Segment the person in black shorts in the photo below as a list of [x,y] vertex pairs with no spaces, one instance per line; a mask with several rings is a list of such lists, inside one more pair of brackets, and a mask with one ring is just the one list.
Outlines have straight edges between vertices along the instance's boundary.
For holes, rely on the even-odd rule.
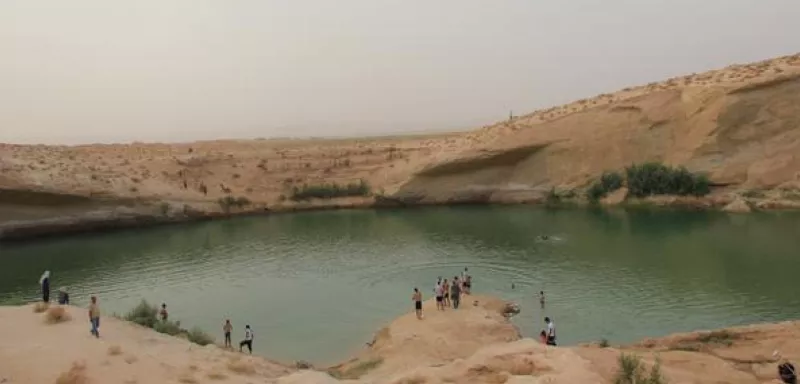
[[412,296],[412,301],[416,302],[415,303],[415,312],[418,319],[422,319],[422,295],[420,291],[415,286],[414,291],[414,292]]
[[231,337],[231,333],[233,329],[232,324],[231,324],[229,319],[227,319],[223,327],[224,335],[224,346],[227,347],[232,347]]

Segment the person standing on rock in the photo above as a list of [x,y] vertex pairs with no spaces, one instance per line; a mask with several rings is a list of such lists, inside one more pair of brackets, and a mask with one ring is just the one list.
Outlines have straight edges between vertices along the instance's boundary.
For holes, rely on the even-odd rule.
[[545,322],[547,325],[547,345],[554,346],[556,346],[556,329],[554,323],[549,317],[545,317]]
[[249,325],[246,325],[245,330],[245,338],[244,340],[240,342],[240,352],[242,352],[242,348],[243,346],[247,346],[250,354],[252,354],[252,351],[253,333]]
[[42,296],[43,302],[49,303],[50,291],[50,271],[46,270],[40,278],[39,282],[41,286]]
[[97,300],[96,296],[92,295],[90,300],[91,300],[88,311],[89,318],[91,325],[91,334],[98,338],[99,338],[100,313],[100,309]]
[[412,296],[412,301],[414,301],[415,305],[415,311],[417,318],[421,320],[423,316],[422,305],[422,295],[420,291],[415,286],[414,291],[414,292]]
[[232,325],[229,319],[227,319],[226,322],[223,327],[225,347],[232,348],[231,335],[231,333],[233,329]]
[[460,302],[461,286],[457,276],[453,278],[453,282],[450,288],[450,296],[452,301],[452,305],[454,309],[458,309]]

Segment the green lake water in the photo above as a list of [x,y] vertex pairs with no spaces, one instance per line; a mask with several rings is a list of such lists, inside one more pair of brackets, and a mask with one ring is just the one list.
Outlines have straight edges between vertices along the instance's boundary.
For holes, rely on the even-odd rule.
[[[800,215],[794,213],[733,215],[718,212],[562,210],[512,206],[506,207],[452,207],[398,210],[330,211],[243,218],[56,239],[0,246],[0,303],[9,304],[37,298],[39,275],[46,269],[52,270],[52,287],[68,286],[74,303],[83,305],[91,292],[99,295],[104,313],[125,312],[143,298],[155,303],[167,302],[171,317],[180,320],[185,327],[198,326],[220,338],[223,319],[230,318],[234,325],[234,342],[241,339],[243,326],[250,323],[256,334],[255,353],[281,359],[304,359],[320,364],[339,362],[360,349],[381,326],[412,309],[410,294],[416,285],[429,297],[438,276],[452,277],[469,266],[475,292],[495,295],[520,303],[523,312],[513,320],[527,337],[542,329],[545,314],[556,320],[561,345],[605,339],[620,343],[674,332],[798,318],[800,314],[800,295],[796,295],[800,260]],[[535,295],[543,289],[549,301],[542,310]]]

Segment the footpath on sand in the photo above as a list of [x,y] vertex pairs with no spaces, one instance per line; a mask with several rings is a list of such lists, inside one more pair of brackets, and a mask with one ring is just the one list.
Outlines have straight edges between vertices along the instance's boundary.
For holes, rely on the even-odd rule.
[[[695,332],[645,340],[635,345],[617,348],[592,345],[569,347],[547,347],[537,340],[521,338],[515,326],[503,315],[508,303],[492,297],[465,295],[461,309],[437,311],[432,300],[424,302],[425,319],[417,320],[410,304],[409,311],[378,332],[370,346],[352,360],[326,369],[301,369],[299,364],[285,364],[212,346],[201,347],[180,338],[164,335],[119,319],[102,317],[100,340],[90,336],[86,309],[54,306],[46,313],[36,313],[31,305],[0,308],[0,382],[31,384],[85,384],[232,383],[318,384],[333,383],[494,383],[610,383],[617,373],[620,353],[639,356],[643,367],[648,369],[659,360],[662,374],[668,383],[778,383],[775,350],[793,362],[800,360],[800,322],[758,325],[708,332]],[[261,335],[261,340],[268,340],[268,335]]]

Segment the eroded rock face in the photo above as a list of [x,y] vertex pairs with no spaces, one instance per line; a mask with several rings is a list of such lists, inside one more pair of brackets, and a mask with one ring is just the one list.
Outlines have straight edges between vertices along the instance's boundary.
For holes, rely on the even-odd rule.
[[[397,190],[399,194],[425,195],[424,200],[446,201],[471,186],[480,185],[499,193],[488,198],[492,202],[503,202],[504,186],[521,183],[535,189],[550,185],[559,189],[583,188],[607,170],[621,170],[632,164],[656,161],[687,167],[690,171],[708,173],[713,184],[731,187],[746,185],[750,188],[772,189],[795,179],[800,167],[800,105],[800,71],[777,79],[763,78],[743,87],[703,89],[700,93],[696,87],[673,86],[641,94],[637,98],[613,100],[588,108],[577,108],[552,119],[532,116],[515,120],[513,130],[494,129],[494,139],[480,142],[415,174]],[[621,192],[606,199],[609,204],[620,202],[624,197]],[[520,200],[509,194],[509,202]]]

